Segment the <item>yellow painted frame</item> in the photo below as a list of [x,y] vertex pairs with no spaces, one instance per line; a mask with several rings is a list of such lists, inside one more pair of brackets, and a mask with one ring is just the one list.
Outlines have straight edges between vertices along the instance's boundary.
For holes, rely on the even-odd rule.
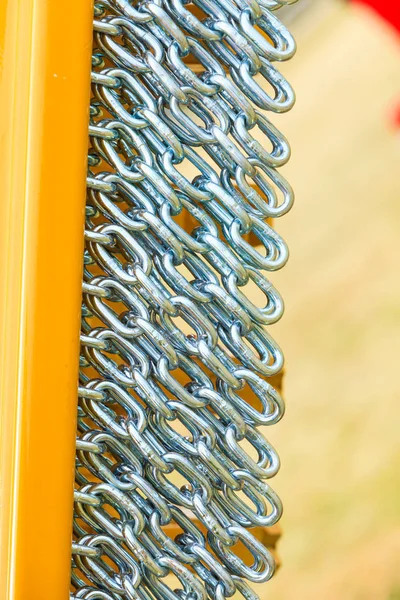
[[67,4],[52,0],[0,0],[0,428],[0,600],[68,600],[69,594],[74,455],[75,451],[76,397],[78,365],[84,211],[93,9],[91,0],[70,0]]

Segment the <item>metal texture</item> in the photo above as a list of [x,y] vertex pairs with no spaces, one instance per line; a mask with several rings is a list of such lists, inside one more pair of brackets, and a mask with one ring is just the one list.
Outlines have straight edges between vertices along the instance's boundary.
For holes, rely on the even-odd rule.
[[71,539],[77,400],[76,383],[78,374],[79,336],[87,147],[88,109],[90,89],[92,22],[93,7],[89,1],[71,0],[69,8],[76,19],[74,34],[64,29],[65,7],[47,0],[0,0],[0,416],[0,600],[66,600],[70,586]]
[[[274,558],[252,533],[252,527],[275,524],[282,514],[281,502],[267,482],[280,468],[277,453],[258,428],[278,422],[285,410],[282,398],[266,379],[281,370],[284,356],[266,328],[281,317],[284,302],[265,274],[283,267],[289,255],[285,242],[265,221],[285,214],[293,204],[293,190],[277,169],[288,161],[290,151],[286,139],[265,116],[265,111],[286,112],[294,103],[294,92],[273,63],[291,58],[296,45],[274,10],[287,3],[270,0],[197,0],[191,5],[178,0],[158,0],[132,4],[126,0],[98,0],[95,10],[88,190],[86,213],[82,324],[72,582],[72,599],[188,600],[225,599],[238,592],[249,600],[257,599],[248,582],[265,582],[274,574]],[[192,231],[184,230],[179,223],[187,212],[199,223]],[[241,542],[251,553],[254,564],[248,565],[236,554]],[[250,290],[258,288],[265,297],[265,306],[255,306]],[[253,407],[243,398],[249,388],[259,402]],[[171,523],[182,530],[174,540],[167,535]],[[260,240],[252,247],[244,238],[250,231]],[[195,521],[207,531],[204,536]]]

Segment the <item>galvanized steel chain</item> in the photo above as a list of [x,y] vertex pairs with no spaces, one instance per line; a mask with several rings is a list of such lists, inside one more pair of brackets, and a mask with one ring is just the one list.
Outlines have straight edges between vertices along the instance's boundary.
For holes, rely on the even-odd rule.
[[[290,150],[285,138],[266,116],[264,111],[285,112],[294,104],[294,92],[273,63],[291,58],[295,50],[294,40],[275,14],[284,0],[195,0],[190,4],[181,0],[97,0],[95,10],[88,188],[86,215],[76,479],[71,597],[78,599],[181,600],[226,599],[238,592],[249,600],[258,598],[247,582],[266,582],[274,572],[274,558],[253,534],[251,527],[273,525],[281,517],[281,502],[267,482],[279,469],[279,457],[258,427],[275,424],[284,414],[283,400],[266,379],[283,368],[282,352],[265,327],[281,318],[284,302],[265,274],[283,266],[289,257],[285,242],[266,221],[285,214],[293,204],[293,190],[277,169],[288,161]],[[235,545],[241,542],[255,558],[251,567],[235,554]],[[266,301],[261,308],[253,302],[245,287],[258,288]],[[257,409],[242,397],[248,389],[258,401]],[[248,243],[250,232],[257,244]]]

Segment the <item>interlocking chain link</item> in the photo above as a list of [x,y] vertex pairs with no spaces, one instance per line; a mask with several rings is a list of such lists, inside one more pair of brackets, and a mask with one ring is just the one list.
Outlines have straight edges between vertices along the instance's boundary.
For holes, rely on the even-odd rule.
[[[283,301],[265,274],[284,266],[288,257],[287,245],[266,221],[284,215],[294,202],[291,187],[276,169],[288,161],[290,152],[286,139],[267,118],[264,111],[285,112],[294,105],[294,92],[273,63],[291,58],[295,50],[294,40],[275,14],[284,0],[195,0],[190,5],[182,0],[98,0],[95,5],[89,164],[87,188],[78,427],[71,599],[187,600],[226,599],[238,592],[248,600],[258,598],[247,582],[264,582],[274,574],[274,558],[252,533],[251,527],[273,525],[281,517],[281,502],[267,482],[279,470],[279,457],[258,427],[275,424],[284,414],[283,400],[266,379],[282,369],[283,353],[265,328],[282,317]],[[250,567],[235,552],[240,541],[255,559]],[[257,288],[265,300],[262,307],[255,304],[248,290]],[[250,390],[258,402],[258,409],[243,399]]]

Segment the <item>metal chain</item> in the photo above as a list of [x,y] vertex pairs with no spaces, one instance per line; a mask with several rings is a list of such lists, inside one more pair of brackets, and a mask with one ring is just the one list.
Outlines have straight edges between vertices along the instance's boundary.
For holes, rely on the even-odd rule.
[[[282,267],[288,259],[287,245],[266,221],[285,214],[294,202],[291,187],[276,169],[288,161],[290,152],[286,139],[267,118],[264,111],[285,112],[294,104],[294,92],[272,63],[292,57],[296,43],[274,12],[287,0],[175,0],[97,0],[95,10],[88,188],[86,215],[76,479],[71,599],[187,600],[224,600],[239,591],[247,600],[258,598],[247,582],[264,582],[274,574],[274,559],[256,538],[250,528],[275,524],[283,511],[280,500],[267,482],[279,469],[279,456],[257,428],[278,422],[284,412],[283,400],[266,379],[283,368],[282,352],[265,328],[282,317],[283,300],[264,273]],[[249,567],[235,552],[240,541],[251,553],[254,563]],[[257,287],[266,299],[263,307],[255,305],[248,291]],[[249,389],[259,402],[258,410],[243,399]],[[258,245],[248,243],[250,232]]]

